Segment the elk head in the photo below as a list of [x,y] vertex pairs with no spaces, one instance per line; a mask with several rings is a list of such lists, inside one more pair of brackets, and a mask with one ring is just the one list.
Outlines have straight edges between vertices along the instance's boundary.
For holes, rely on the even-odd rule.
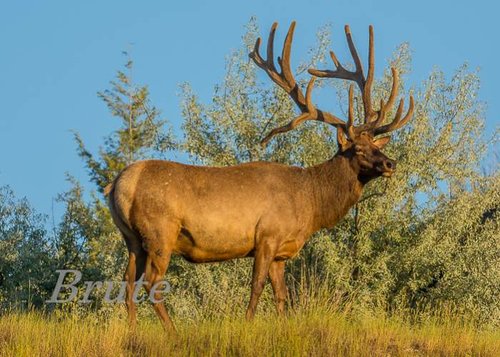
[[[274,135],[292,130],[300,124],[311,119],[327,123],[337,128],[338,154],[347,158],[361,179],[366,182],[376,177],[382,176],[389,177],[394,172],[396,165],[395,161],[386,157],[380,150],[391,140],[388,136],[377,138],[377,136],[388,133],[403,126],[411,119],[414,109],[414,101],[411,95],[408,111],[403,118],[404,99],[400,99],[394,118],[390,123],[385,123],[387,114],[392,110],[398,94],[399,80],[398,74],[395,68],[391,68],[393,78],[391,92],[387,101],[381,100],[379,109],[375,110],[372,106],[371,92],[374,76],[374,51],[373,26],[369,26],[369,50],[368,73],[365,78],[362,64],[353,41],[349,26],[345,25],[345,32],[350,52],[354,61],[355,71],[350,71],[341,65],[333,51],[329,53],[335,65],[336,70],[328,70],[308,69],[312,76],[307,86],[305,96],[296,82],[290,68],[290,54],[293,37],[295,22],[292,22],[285,39],[281,57],[278,57],[278,63],[281,69],[279,73],[274,64],[273,44],[277,23],[273,24],[269,35],[266,61],[261,57],[259,50],[261,39],[257,39],[254,50],[250,55],[254,62],[267,73],[274,82],[288,93],[300,110],[301,114],[285,125],[274,129],[260,142],[265,145]],[[348,119],[345,121],[334,115],[316,108],[311,99],[315,81],[317,77],[328,78],[337,78],[352,81],[356,83],[361,94],[364,117],[361,124],[355,126],[354,111],[354,88],[352,83],[349,88],[349,102]]]

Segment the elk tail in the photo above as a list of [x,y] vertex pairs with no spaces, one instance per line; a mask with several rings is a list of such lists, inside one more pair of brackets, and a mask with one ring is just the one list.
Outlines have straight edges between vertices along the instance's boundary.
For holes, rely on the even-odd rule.
[[110,183],[106,186],[105,187],[103,191],[103,192],[105,196],[109,196],[109,194],[110,194],[114,187],[114,181]]

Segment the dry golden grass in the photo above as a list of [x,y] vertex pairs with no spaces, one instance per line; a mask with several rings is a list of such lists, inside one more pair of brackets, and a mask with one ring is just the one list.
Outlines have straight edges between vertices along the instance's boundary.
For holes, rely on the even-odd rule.
[[115,317],[103,322],[91,315],[85,318],[47,316],[37,313],[11,313],[0,317],[0,356],[169,356],[173,355],[190,356],[262,356],[266,355],[289,356],[391,356],[433,355],[444,356],[500,356],[500,334],[499,330],[479,331],[459,323],[430,321],[412,325],[400,319],[368,316],[354,318],[341,314],[320,310],[291,313],[289,317],[281,319],[271,314],[261,314],[252,322],[246,322],[241,317],[210,319],[199,322],[189,322],[177,321],[177,335],[165,334],[157,320],[147,319],[139,323],[137,334],[130,336],[125,317]]

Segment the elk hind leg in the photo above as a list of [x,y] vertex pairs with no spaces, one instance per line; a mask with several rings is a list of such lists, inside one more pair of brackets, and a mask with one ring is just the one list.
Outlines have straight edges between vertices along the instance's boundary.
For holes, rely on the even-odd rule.
[[129,258],[126,270],[124,276],[124,280],[126,283],[126,296],[125,301],[127,309],[130,329],[135,332],[137,321],[136,307],[134,299],[134,294],[136,287],[136,282],[143,274],[145,269],[146,253],[142,248],[141,243],[139,238],[132,234],[127,235],[123,234],[129,253]]
[[165,306],[162,301],[161,292],[155,290],[152,297],[151,292],[153,287],[163,279],[170,261],[172,251],[179,233],[180,227],[174,224],[169,225],[161,224],[162,228],[146,233],[146,237],[144,237],[146,244],[143,245],[147,253],[145,268],[144,286],[151,300],[152,305],[162,324],[165,330],[175,330],[174,326],[170,318]]

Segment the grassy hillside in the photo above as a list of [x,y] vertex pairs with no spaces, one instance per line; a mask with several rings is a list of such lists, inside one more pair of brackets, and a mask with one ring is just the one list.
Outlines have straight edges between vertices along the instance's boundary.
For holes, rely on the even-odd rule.
[[471,327],[444,319],[432,319],[416,324],[410,324],[403,319],[366,316],[354,317],[319,309],[313,311],[293,313],[287,318],[282,319],[270,314],[261,314],[251,323],[244,321],[242,317],[208,319],[201,321],[177,321],[177,335],[166,334],[156,320],[148,318],[141,320],[135,337],[129,334],[124,313],[103,321],[92,315],[82,319],[69,316],[44,316],[38,313],[11,313],[0,317],[0,355],[5,356],[124,356],[141,355],[164,356],[175,355],[198,356],[223,356],[227,355],[248,356],[278,355],[283,356],[311,355],[318,356],[371,356],[378,355],[389,356],[433,355],[444,356],[467,355],[500,356],[500,331],[478,331]]

